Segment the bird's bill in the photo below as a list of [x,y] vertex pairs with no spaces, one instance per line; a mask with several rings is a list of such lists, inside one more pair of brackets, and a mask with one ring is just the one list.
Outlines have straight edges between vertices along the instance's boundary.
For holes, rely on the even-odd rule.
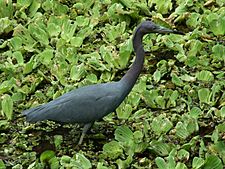
[[160,26],[157,31],[159,33],[172,33],[177,34],[184,35],[184,33],[180,31],[174,30],[173,30],[166,28]]

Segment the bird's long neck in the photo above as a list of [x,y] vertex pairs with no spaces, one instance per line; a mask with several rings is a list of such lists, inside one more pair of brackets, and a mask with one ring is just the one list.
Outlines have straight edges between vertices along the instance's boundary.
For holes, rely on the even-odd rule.
[[130,68],[120,81],[123,83],[126,89],[125,91],[126,91],[125,95],[127,95],[133,87],[137,79],[140,74],[143,67],[145,52],[143,48],[142,39],[144,35],[140,30],[138,27],[133,37],[133,45],[134,51],[136,55],[136,57],[133,63]]

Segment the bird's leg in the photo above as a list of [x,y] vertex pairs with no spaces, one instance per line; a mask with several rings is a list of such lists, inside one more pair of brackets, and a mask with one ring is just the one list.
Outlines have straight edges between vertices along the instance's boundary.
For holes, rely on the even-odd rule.
[[81,145],[83,141],[83,139],[87,132],[92,126],[94,123],[95,122],[93,122],[85,124],[82,131],[82,135],[81,136],[78,144]]

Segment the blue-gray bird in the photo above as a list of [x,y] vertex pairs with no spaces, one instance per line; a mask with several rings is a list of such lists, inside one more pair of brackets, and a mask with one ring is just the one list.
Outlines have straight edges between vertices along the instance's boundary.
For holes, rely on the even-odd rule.
[[144,60],[145,52],[143,48],[142,38],[145,34],[152,33],[168,33],[183,34],[182,32],[165,28],[157,25],[150,21],[144,21],[137,27],[134,33],[133,38],[133,46],[136,56],[135,60],[130,68],[120,81],[91,85],[75,89],[45,104],[23,111],[22,114],[25,115],[28,122],[34,122],[46,120],[50,120],[67,123],[75,123],[84,124],[83,130],[78,144],[81,144],[85,135],[87,131],[91,128],[95,121],[100,119],[112,112],[120,105],[129,93],[133,87],[142,69]]

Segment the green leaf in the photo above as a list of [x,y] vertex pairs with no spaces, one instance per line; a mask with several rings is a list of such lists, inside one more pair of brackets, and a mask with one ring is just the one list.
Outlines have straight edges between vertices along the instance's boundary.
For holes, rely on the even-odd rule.
[[129,128],[128,126],[119,126],[115,131],[115,139],[119,141],[120,142],[128,142],[132,140],[133,140],[133,133]]
[[48,34],[45,29],[42,28],[41,23],[32,23],[34,24],[29,24],[28,29],[30,34],[37,40],[42,44],[44,45],[48,45],[49,43],[49,39]]
[[76,35],[76,37],[82,37],[80,38],[84,39],[89,36],[93,33],[93,27],[91,26],[87,26],[89,27],[83,27],[85,28],[81,29],[80,30]]
[[13,116],[13,101],[9,95],[7,94],[3,96],[3,99],[1,104],[2,106],[2,110],[4,114],[5,114],[8,120],[11,120]]
[[175,158],[175,154],[176,150],[174,148],[170,153],[168,159],[168,168],[172,168],[170,169],[175,168],[176,164]]
[[197,119],[192,119],[194,118],[187,117],[186,122],[185,120],[187,130],[189,134],[193,134],[192,133],[199,130],[199,128],[198,124]]
[[126,160],[117,159],[116,162],[116,164],[119,166],[117,167],[122,169],[125,168],[129,168],[133,160],[132,155],[129,155]]
[[108,169],[108,167],[104,166],[104,163],[102,162],[98,162],[97,167],[97,169]]
[[175,74],[173,73],[171,74],[172,78],[172,82],[176,85],[179,86],[183,86],[184,85],[183,81]]
[[60,168],[59,161],[57,157],[54,157],[49,160],[50,168],[53,169],[59,169]]
[[121,19],[121,15],[125,14],[125,11],[122,9],[124,8],[122,4],[120,3],[114,3],[111,5],[110,6],[107,13],[110,19],[111,17],[113,21],[114,20],[116,21]]
[[146,104],[152,108],[156,108],[157,106],[156,102],[155,101],[155,100],[158,96],[158,91],[156,90],[152,90],[148,91],[146,89],[143,93],[144,100]]
[[13,57],[18,61],[16,62],[20,65],[23,65],[24,63],[24,61],[22,53],[19,51],[17,51],[13,53]]
[[193,107],[190,111],[189,113],[191,117],[195,118],[196,120],[202,113],[201,109],[198,107]]
[[0,84],[0,95],[6,92],[9,92],[12,88],[15,84],[16,86],[16,79],[12,77],[10,80],[4,81]]
[[210,99],[211,95],[210,94],[210,90],[207,88],[202,88],[198,90],[198,95],[200,102],[201,103],[205,103],[209,104],[210,103]]
[[223,169],[223,165],[221,159],[214,155],[209,155],[206,159],[203,169]]
[[169,105],[167,107],[171,106],[168,104],[171,104],[174,108],[176,105],[176,101],[177,101],[179,96],[179,92],[176,90],[174,91],[173,91],[169,98],[169,102],[167,104]]
[[61,3],[57,1],[52,1],[54,2],[53,7],[54,11],[53,9],[55,15],[64,15],[69,11],[69,7],[68,6]]
[[121,3],[128,8],[132,8],[133,6],[134,4],[135,6],[135,0],[120,0]]
[[192,12],[194,13],[190,13],[189,19],[188,19],[186,23],[187,23],[187,25],[192,27],[194,28],[198,27],[196,26],[200,24],[198,23],[201,23],[200,19],[201,15],[198,13]]
[[24,44],[24,49],[27,51],[32,52],[36,49],[34,49],[37,43],[36,39],[35,41],[34,39],[31,35],[30,31],[27,30],[24,26],[20,25],[18,25],[14,30],[14,36],[17,36],[21,38],[22,40],[22,44]]
[[117,115],[119,119],[124,119],[125,120],[129,118],[131,114],[133,109],[131,105],[129,104],[127,104],[123,105],[123,104],[119,106],[116,110]]
[[216,0],[216,2],[220,7],[224,6],[225,2],[222,0]]
[[[10,18],[0,18],[0,29],[1,27],[0,31],[0,35],[2,35],[4,32],[4,34],[8,34],[10,32],[14,29],[14,21],[9,19]],[[0,1],[1,2],[3,0]]]
[[197,40],[192,40],[190,43],[190,48],[189,46],[190,49],[188,53],[188,57],[192,57],[196,56],[199,52],[200,51],[202,50],[203,44],[201,41]]
[[70,78],[73,80],[78,81],[85,76],[86,72],[86,70],[84,64],[79,64],[81,65],[75,65],[71,67],[70,74]]
[[40,159],[41,163],[48,163],[51,159],[55,157],[55,152],[51,150],[48,150],[44,151],[42,154],[41,152]]
[[150,10],[149,9],[149,5],[148,7],[147,1],[141,1],[141,3],[138,3],[134,2],[134,4],[138,7],[136,8],[140,9],[140,11],[144,13],[146,16],[150,16],[151,14]]
[[167,133],[173,126],[172,122],[167,118],[164,117],[164,115],[160,115],[156,117],[155,117],[152,122],[151,124],[152,130],[156,133],[154,134],[159,135]]
[[[14,8],[13,5],[12,0],[7,0],[7,1],[5,0],[1,0],[0,3],[0,18],[7,18],[5,17],[10,18],[12,17],[14,12]],[[0,25],[1,29],[2,29],[2,28]]]
[[53,54],[54,50],[52,49],[45,49],[44,51],[39,54],[40,59],[41,63],[47,66],[49,65],[53,57]]
[[77,27],[77,23],[76,22],[72,23],[72,21],[65,18],[63,21],[62,29],[61,34],[62,39],[67,40],[65,41],[70,41],[72,38],[74,34]]
[[71,157],[66,155],[63,155],[60,160],[60,164],[63,166],[67,166],[65,165],[70,164],[71,160]]
[[140,139],[141,141],[144,136],[142,131],[136,131],[133,133],[134,139],[138,142],[140,142]]
[[42,9],[44,9],[46,11],[50,11],[54,9],[54,4],[55,6],[54,1],[50,0],[45,0],[42,4]]
[[92,73],[90,74],[88,74],[85,79],[87,81],[92,83],[93,84],[97,83],[98,80],[96,75]]
[[155,8],[158,10],[156,11],[162,14],[167,14],[169,10],[170,11],[172,8],[172,4],[171,0],[151,0],[153,1],[149,1],[150,5],[151,8],[155,3]]
[[181,137],[179,138],[186,139],[189,135],[189,133],[185,125],[183,124],[185,123],[179,122],[176,124],[175,130],[176,128],[176,136]]
[[225,132],[225,123],[221,123],[223,124],[219,124],[217,127],[219,132],[221,132],[221,133]]
[[163,96],[158,96],[155,98],[155,102],[162,108],[165,109],[166,103],[166,102]]
[[193,67],[198,64],[198,58],[195,56],[188,56],[186,63],[189,67]]
[[156,83],[160,81],[161,77],[161,72],[157,70],[156,70],[153,75],[153,78]]
[[106,24],[105,29],[105,31],[104,29],[107,38],[109,42],[113,42],[116,38],[120,37],[122,33],[123,34],[125,32],[126,28],[126,22],[122,22],[118,24],[115,26],[111,26],[113,25]]
[[32,1],[32,3],[30,7],[29,8],[29,16],[32,17],[33,17],[41,6],[41,0],[34,0],[36,1]]
[[78,2],[76,3],[72,6],[78,10],[82,10],[86,7],[83,5],[86,5],[80,2]]
[[120,47],[119,52],[119,61],[118,59],[120,67],[122,69],[126,67],[129,61],[131,53],[132,53],[133,49],[132,42],[131,40],[129,40],[125,41]]
[[218,142],[219,136],[219,134],[218,129],[215,129],[212,134],[211,136],[211,140],[214,142]]
[[24,95],[20,92],[15,92],[17,93],[13,93],[12,98],[13,102],[21,101],[24,100]]
[[176,59],[180,62],[185,62],[187,60],[187,56],[183,53],[179,52],[181,53],[179,53],[176,55]]
[[82,154],[81,153],[77,153],[75,156],[76,161],[81,167],[82,168],[87,169],[92,168],[91,162]]
[[[1,130],[8,129],[10,126],[10,122],[6,120],[0,120],[0,128]],[[3,135],[5,136],[1,135],[0,140],[0,144],[5,143],[3,142],[7,141],[7,135]]]
[[27,74],[31,72],[33,69],[34,64],[34,60],[32,59],[31,58],[29,62],[25,64],[23,72],[23,74]]
[[[86,1],[82,1],[82,3],[79,3],[80,5],[83,4],[84,9],[90,9],[93,4],[95,1],[93,0],[84,0]],[[82,8],[81,9],[82,11]]]
[[14,51],[19,50],[22,46],[22,39],[19,37],[17,36],[10,39],[10,45],[12,46],[13,50],[16,50]]
[[120,142],[115,141],[111,141],[111,142],[104,144],[103,149],[103,153],[108,157],[112,159],[115,159],[118,158],[121,154],[122,156],[123,152],[122,148],[119,143]]
[[220,16],[214,20],[211,20],[209,23],[210,29],[214,34],[214,35],[218,36],[220,35],[224,35],[225,33],[225,20],[224,16]]
[[224,45],[217,44],[213,46],[212,49],[212,55],[214,60],[216,60],[220,61],[225,60],[225,49]]
[[192,167],[195,169],[199,169],[203,166],[205,162],[204,159],[198,157],[194,157],[193,161],[192,162]]
[[198,80],[207,81],[205,82],[213,81],[214,80],[214,76],[213,75],[210,71],[202,70],[202,71],[197,73],[196,76]]
[[118,67],[117,65],[119,65],[115,62],[115,58],[114,58],[112,53],[112,49],[110,48],[105,47],[105,45],[102,45],[100,48],[100,52],[101,56],[106,63],[107,61],[107,65],[108,64],[110,68],[114,68],[115,66]]
[[88,18],[84,16],[77,16],[76,19],[77,26],[84,27],[84,26],[88,26],[89,22],[89,18]]
[[186,165],[184,163],[178,162],[175,168],[176,169],[188,169]]
[[150,142],[150,146],[149,149],[153,151],[157,154],[161,156],[165,156],[169,155],[169,154],[173,147],[171,144],[168,144],[161,141],[156,141],[154,140]]
[[135,120],[140,119],[145,117],[147,113],[149,113],[146,108],[138,110],[136,112],[131,115],[130,119]]
[[225,106],[221,107],[220,111],[221,117],[223,117],[224,119],[225,115]]
[[17,0],[17,4],[16,2],[17,7],[19,7],[22,8],[20,7],[26,8],[30,6],[32,2],[32,0]]
[[47,25],[47,28],[46,28],[50,36],[50,37],[57,36],[60,34],[61,30],[60,26],[58,25],[56,24],[58,23],[53,23],[49,22]]
[[100,71],[108,70],[107,69],[106,67],[103,63],[99,62],[100,61],[96,58],[100,55],[98,54],[95,55],[97,56],[93,55],[93,57],[86,59],[88,60],[88,64],[94,69]]
[[182,149],[178,151],[177,155],[178,159],[180,159],[182,161],[188,161],[190,156],[190,154],[187,150],[183,149]]
[[72,37],[70,41],[71,45],[73,45],[75,47],[80,47],[81,46],[83,42],[83,38],[81,37]]
[[167,165],[164,159],[160,157],[157,157],[155,160],[156,164],[159,169],[166,169],[167,167]]
[[[225,157],[225,145],[224,141],[220,141],[216,142],[215,144],[213,144],[208,148],[211,150],[219,155],[219,156],[222,160],[224,163]],[[220,133],[224,133],[225,129],[225,123],[224,125],[224,130]]]
[[2,159],[0,159],[0,169],[6,169],[6,167]]
[[133,92],[131,92],[128,97],[127,102],[128,103],[133,107],[137,107],[139,105],[141,97],[139,93]]
[[54,144],[57,149],[60,149],[61,147],[62,141],[63,143],[63,139],[62,135],[54,135]]

